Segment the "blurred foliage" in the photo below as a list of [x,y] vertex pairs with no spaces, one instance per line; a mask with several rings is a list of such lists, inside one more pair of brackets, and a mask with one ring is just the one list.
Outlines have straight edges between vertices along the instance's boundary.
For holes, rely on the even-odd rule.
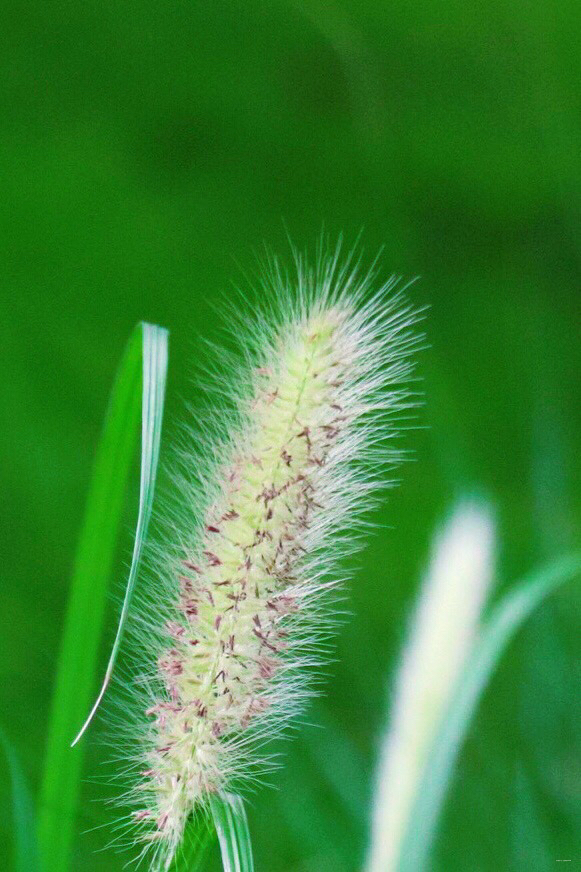
[[[581,164],[579,5],[570,0],[423,3],[284,2],[136,3],[23,0],[3,9],[0,42],[1,401],[4,424],[0,431],[2,572],[2,720],[33,786],[38,788],[54,670],[79,526],[107,395],[125,339],[136,320],[157,322],[172,329],[166,448],[182,413],[181,396],[196,403],[191,361],[200,354],[200,335],[217,338],[219,308],[265,241],[274,250],[288,253],[287,232],[299,247],[312,246],[322,226],[353,241],[362,226],[364,249],[372,256],[381,245],[384,271],[423,276],[411,291],[418,304],[431,303],[427,326],[431,347],[420,360],[426,398],[417,430],[404,436],[415,457],[376,519],[382,526],[359,559],[349,593],[352,616],[339,634],[336,663],[328,670],[325,699],[314,705],[294,741],[283,745],[284,765],[248,803],[257,868],[277,872],[351,872],[361,866],[376,745],[386,709],[386,682],[398,650],[433,525],[459,490],[482,487],[496,504],[502,539],[500,580],[510,580],[579,540],[578,395]],[[536,614],[510,650],[486,695],[461,759],[438,843],[437,870],[547,869],[555,860],[581,858],[579,673],[579,590],[570,584]],[[88,781],[73,870],[120,870],[126,857],[104,851],[112,811],[100,801],[111,789]],[[102,772],[98,728],[89,735],[87,776]],[[10,849],[10,819],[0,823],[0,861]],[[119,590],[128,558],[128,546],[119,556]],[[134,517],[127,509],[127,545]]]

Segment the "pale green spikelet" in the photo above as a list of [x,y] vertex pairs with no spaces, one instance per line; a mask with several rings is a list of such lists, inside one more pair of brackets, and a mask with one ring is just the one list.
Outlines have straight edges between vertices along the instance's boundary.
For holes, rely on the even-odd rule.
[[229,389],[236,409],[225,436],[206,426],[205,443],[212,457],[200,473],[200,459],[186,450],[183,461],[187,471],[181,486],[184,499],[177,550],[161,552],[166,585],[152,594],[141,610],[140,643],[153,666],[142,682],[143,731],[134,761],[141,774],[133,793],[137,808],[132,817],[139,837],[155,847],[154,869],[168,864],[178,845],[188,816],[206,804],[209,796],[252,779],[253,765],[264,763],[259,749],[263,742],[293,720],[312,689],[309,667],[320,664],[320,642],[330,630],[324,601],[338,574],[330,575],[338,555],[355,546],[354,526],[386,472],[385,460],[396,460],[385,448],[394,431],[390,416],[410,404],[403,382],[410,377],[410,353],[418,341],[409,329],[416,315],[389,284],[374,295],[369,294],[369,275],[359,279],[354,271],[338,268],[336,256],[311,274],[299,264],[295,288],[289,290],[277,267],[272,268],[269,307],[279,311],[269,316],[256,314],[245,368],[231,372]]
[[466,499],[458,504],[445,525],[435,536],[430,563],[424,579],[397,674],[391,707],[389,726],[382,741],[373,810],[371,841],[366,872],[397,872],[404,836],[433,742],[451,699],[458,679],[471,653],[478,632],[481,615],[493,580],[494,566],[495,530],[490,508],[485,504]]

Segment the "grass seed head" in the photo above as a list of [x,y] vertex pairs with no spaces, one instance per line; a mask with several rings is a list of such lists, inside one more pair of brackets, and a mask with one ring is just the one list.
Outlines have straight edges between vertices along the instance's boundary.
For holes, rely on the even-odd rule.
[[378,485],[385,484],[386,463],[397,459],[389,438],[395,434],[394,418],[411,404],[406,386],[418,337],[411,329],[416,315],[390,282],[373,295],[371,274],[359,276],[356,269],[339,265],[338,252],[311,272],[299,261],[294,283],[285,277],[273,261],[263,290],[266,301],[245,332],[245,364],[231,369],[224,383],[231,400],[229,411],[215,411],[201,433],[190,434],[191,445],[204,445],[201,453],[186,446],[182,458],[181,507],[174,548],[163,548],[158,561],[162,584],[142,604],[137,641],[151,669],[136,682],[142,727],[134,762],[138,774],[131,796],[136,805],[130,822],[145,846],[154,846],[153,868],[167,867],[180,842],[187,817],[207,804],[210,795],[252,781],[254,768],[266,762],[260,746],[296,718],[312,688],[313,668],[321,662],[321,645],[333,620],[326,603],[337,578],[336,558],[356,545],[355,527]]

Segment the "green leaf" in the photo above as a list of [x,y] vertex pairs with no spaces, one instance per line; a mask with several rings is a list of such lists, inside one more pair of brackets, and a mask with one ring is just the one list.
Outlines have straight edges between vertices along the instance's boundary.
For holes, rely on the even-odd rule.
[[508,592],[495,607],[481,631],[468,662],[460,678],[449,708],[444,716],[424,771],[403,843],[398,872],[419,872],[427,868],[440,814],[458,755],[480,698],[509,642],[521,625],[542,600],[560,585],[581,573],[581,556],[573,555],[561,559],[525,579]]
[[224,793],[212,797],[210,803],[211,810],[219,841],[224,872],[253,872],[254,868],[250,835],[246,813],[242,799],[236,795]]
[[35,872],[38,868],[34,806],[27,782],[18,757],[12,745],[2,730],[0,730],[0,743],[4,750],[8,765],[12,789],[12,799],[14,830],[14,862],[13,867],[16,872]]
[[136,577],[151,510],[159,451],[167,366],[168,333],[162,328],[144,323],[136,326],[130,338],[114,384],[96,457],[82,529],[77,549],[67,614],[62,640],[50,718],[45,766],[40,798],[38,835],[42,862],[47,872],[66,872],[74,833],[83,755],[80,748],[70,749],[71,740],[86,714],[94,688],[105,607],[119,532],[122,510],[141,420],[141,481],[139,511],[131,568],[118,631],[101,691],[81,733],[92,717],[108,683],[119,647]]
[[197,872],[201,867],[210,846],[215,838],[215,833],[208,817],[198,815],[189,820],[186,825],[181,843],[172,861],[169,872]]

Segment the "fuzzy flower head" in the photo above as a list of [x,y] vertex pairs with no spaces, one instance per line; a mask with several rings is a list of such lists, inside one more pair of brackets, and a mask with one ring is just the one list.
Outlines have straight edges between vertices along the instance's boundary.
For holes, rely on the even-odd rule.
[[398,869],[406,831],[430,752],[459,678],[471,654],[479,629],[480,619],[494,575],[495,530],[490,508],[484,503],[466,499],[458,504],[446,523],[435,537],[429,567],[425,575],[396,678],[391,706],[390,723],[382,742],[373,812],[372,836],[366,872],[394,872]]
[[265,763],[261,745],[295,718],[312,689],[313,668],[321,663],[320,649],[332,623],[327,594],[338,580],[334,565],[339,555],[355,547],[354,525],[385,475],[386,465],[397,457],[387,444],[394,433],[392,416],[410,404],[404,383],[410,377],[410,354],[419,339],[409,329],[416,316],[390,283],[372,296],[369,277],[338,267],[336,256],[311,274],[299,263],[294,289],[273,264],[265,292],[269,303],[252,317],[245,344],[245,364],[228,373],[229,410],[214,414],[202,433],[190,434],[189,440],[201,453],[185,447],[180,492],[183,497],[175,548],[160,551],[163,587],[150,592],[140,611],[139,642],[151,670],[137,681],[142,732],[134,763],[139,776],[132,794],[136,804],[131,823],[138,839],[154,849],[153,868],[166,868],[179,845],[187,818],[206,804],[210,796],[253,779],[256,766]]

